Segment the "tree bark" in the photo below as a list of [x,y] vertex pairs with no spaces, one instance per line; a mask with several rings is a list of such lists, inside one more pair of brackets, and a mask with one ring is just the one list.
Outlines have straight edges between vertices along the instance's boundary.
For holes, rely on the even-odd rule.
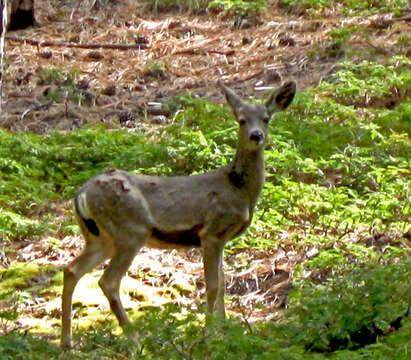
[[34,0],[9,0],[8,9],[7,8],[8,17],[8,21],[7,30],[15,30],[24,29],[28,27],[36,24],[34,13]]
[[0,114],[2,110],[2,85],[3,65],[4,43],[5,34],[7,25],[7,0],[0,0]]

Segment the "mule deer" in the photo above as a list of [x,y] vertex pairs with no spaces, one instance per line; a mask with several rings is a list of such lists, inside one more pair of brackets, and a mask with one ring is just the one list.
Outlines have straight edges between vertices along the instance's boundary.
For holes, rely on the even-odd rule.
[[119,286],[135,255],[144,246],[164,248],[189,247],[201,247],[203,255],[208,312],[217,312],[225,317],[224,297],[225,287],[223,267],[223,249],[226,242],[244,232],[251,222],[255,205],[264,183],[264,147],[267,139],[269,119],[274,112],[285,109],[292,102],[296,89],[295,82],[288,82],[276,90],[265,104],[249,104],[242,101],[234,92],[224,85],[220,86],[239,124],[238,148],[234,159],[230,165],[200,175],[190,176],[161,177],[133,174],[119,170],[108,170],[85,183],[74,200],[76,217],[86,241],[86,245],[81,255],[65,268],[62,301],[62,346],[71,347],[71,325],[72,295],[77,282],[86,273],[106,259],[111,259],[99,283],[120,325],[132,340],[136,340],[136,334],[127,329],[130,322],[119,298]]

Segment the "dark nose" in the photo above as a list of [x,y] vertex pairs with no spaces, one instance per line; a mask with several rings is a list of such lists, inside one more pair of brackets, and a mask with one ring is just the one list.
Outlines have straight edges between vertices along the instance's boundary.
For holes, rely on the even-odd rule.
[[257,131],[253,131],[250,136],[250,140],[257,142],[257,143],[262,141],[264,138],[264,134],[259,130],[255,130]]

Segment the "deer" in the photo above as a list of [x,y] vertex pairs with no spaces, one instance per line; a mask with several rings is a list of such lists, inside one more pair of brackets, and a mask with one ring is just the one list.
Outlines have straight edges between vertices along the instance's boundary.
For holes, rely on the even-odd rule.
[[71,348],[72,297],[76,285],[81,277],[106,260],[110,261],[99,281],[99,285],[108,300],[110,307],[123,331],[134,343],[138,343],[138,334],[134,331],[120,299],[119,290],[121,281],[139,250],[144,246],[156,248],[200,248],[202,252],[206,288],[207,314],[216,313],[225,318],[225,306],[224,302],[225,286],[223,263],[223,251],[226,243],[244,232],[252,221],[254,210],[265,180],[264,149],[267,142],[269,121],[274,113],[286,109],[292,101],[296,92],[296,82],[289,81],[273,91],[266,102],[257,104],[245,102],[231,89],[222,83],[217,82],[239,125],[237,150],[233,160],[229,165],[198,175],[184,176],[154,176],[132,173],[115,169],[108,169],[87,181],[80,189],[74,200],[74,213],[85,241],[85,246],[80,255],[64,268],[62,300],[62,321],[61,346]]

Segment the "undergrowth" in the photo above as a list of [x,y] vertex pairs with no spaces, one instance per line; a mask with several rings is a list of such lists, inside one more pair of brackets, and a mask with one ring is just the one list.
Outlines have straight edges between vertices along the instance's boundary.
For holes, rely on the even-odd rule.
[[111,334],[110,329],[96,328],[92,331],[76,333],[74,350],[64,351],[38,337],[16,331],[0,338],[0,355],[2,359],[102,359],[231,359],[329,359],[405,359],[409,351],[409,342],[411,331],[409,277],[411,263],[406,259],[403,263],[380,266],[369,266],[352,272],[345,276],[332,277],[320,285],[307,282],[296,283],[285,318],[281,323],[269,322],[253,325],[233,319],[223,320],[217,317],[208,317],[206,328],[203,320],[189,310],[175,305],[169,305],[162,308],[149,308],[143,311],[133,324],[140,337],[140,346],[133,346],[124,337]]
[[[409,190],[411,143],[409,139],[411,110],[407,87],[410,74],[410,63],[404,58],[396,57],[386,65],[369,63],[343,64],[341,69],[311,92],[298,93],[291,109],[286,113],[276,115],[271,122],[271,138],[266,153],[267,180],[251,232],[227,246],[270,248],[277,232],[303,230],[303,238],[324,238],[331,242],[349,235],[368,236],[388,232],[398,239],[409,231],[408,219],[410,215]],[[50,133],[44,136],[27,133],[13,134],[0,129],[0,173],[2,180],[0,187],[0,230],[5,240],[16,240],[38,236],[46,231],[51,202],[64,201],[72,197],[80,185],[106,167],[118,167],[126,170],[160,175],[201,173],[229,163],[236,147],[237,125],[228,107],[210,103],[205,99],[181,96],[173,99],[169,106],[176,113],[173,124],[160,131],[156,142],[149,141],[140,133],[131,134],[124,131],[108,131],[102,127],[74,131],[68,134]],[[366,97],[376,99],[386,96],[395,87],[398,97],[394,107],[372,108],[360,97],[369,89]]]
[[186,11],[197,14],[205,12],[206,9],[210,0],[161,0],[163,1],[157,0],[144,0],[151,11],[158,12],[175,11],[182,12]]
[[362,1],[358,0],[281,0],[281,4],[289,11],[296,13],[307,13],[311,15],[317,15],[328,9],[332,9],[341,13],[347,16],[354,16],[367,15],[392,11],[400,14],[406,11],[408,5],[409,5],[407,0],[387,0],[383,1],[375,0]]
[[[294,274],[295,283],[286,317],[281,324],[262,323],[254,326],[234,320],[210,319],[210,327],[204,328],[202,320],[186,309],[171,307],[147,310],[136,320],[135,327],[141,334],[141,346],[135,349],[124,338],[113,335],[105,328],[78,334],[74,352],[61,352],[56,346],[29,333],[7,330],[0,338],[0,359],[114,359],[121,358],[170,359],[405,359],[409,351],[410,325],[409,249],[411,205],[410,199],[411,105],[409,94],[410,61],[403,57],[394,57],[384,62],[345,62],[317,87],[298,94],[287,112],[276,115],[270,122],[271,137],[266,150],[266,183],[251,226],[248,233],[226,245],[228,252],[251,247],[266,250],[278,247],[285,243],[296,251],[316,250],[315,255],[301,263]],[[53,204],[60,204],[70,214],[68,201],[85,181],[107,167],[116,167],[130,171],[157,175],[196,174],[227,164],[234,155],[238,126],[227,105],[214,104],[205,99],[186,95],[174,98],[168,105],[174,114],[173,124],[159,129],[154,141],[143,134],[97,127],[62,134],[54,132],[42,136],[29,133],[14,134],[0,129],[0,233],[2,251],[13,251],[12,246],[22,241],[36,242],[43,235],[57,235],[58,227],[49,225],[55,215]],[[35,282],[40,268],[28,265],[24,272],[20,266],[13,262],[8,269],[0,272],[1,285],[0,300],[10,305],[7,311],[0,313],[0,323],[7,324],[16,320],[19,302],[28,300],[13,298],[12,292],[20,293]],[[56,83],[59,72],[43,73]],[[76,228],[68,224],[67,231],[76,232]]]
[[165,0],[161,1],[157,0],[145,0],[145,1],[150,9],[155,12],[165,12],[169,11],[188,12],[196,14],[201,14],[206,13],[208,9],[213,13],[221,13],[223,17],[232,17],[256,15],[266,10],[267,8],[267,3],[263,0],[253,0],[249,1],[243,0]]

